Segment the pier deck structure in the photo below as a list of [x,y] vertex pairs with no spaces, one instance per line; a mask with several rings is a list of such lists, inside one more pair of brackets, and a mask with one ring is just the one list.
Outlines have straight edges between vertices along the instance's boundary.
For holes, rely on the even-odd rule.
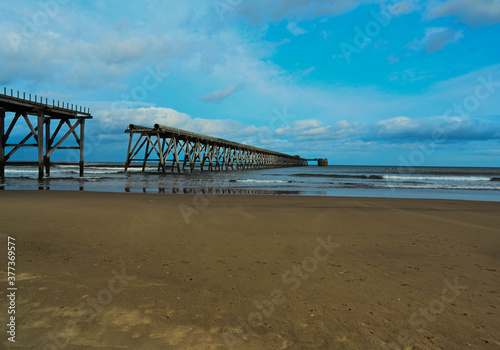
[[[0,93],[0,179],[5,178],[5,167],[10,163],[32,163],[30,162],[8,162],[16,152],[24,147],[36,147],[38,156],[37,162],[39,171],[39,178],[44,178],[44,167],[46,175],[50,175],[51,155],[57,150],[78,150],[79,154],[76,162],[64,162],[78,164],[80,176],[84,174],[84,148],[85,120],[93,118],[88,108],[58,101],[45,99],[38,96],[29,94],[10,91],[10,95],[5,87]],[[13,132],[21,128],[23,123],[28,130],[26,136],[17,142],[11,141]],[[76,146],[60,146],[72,135],[76,142]],[[6,129],[6,118],[12,114],[14,114]],[[57,123],[55,130],[51,129],[52,120]],[[32,139],[34,139],[34,143],[26,143]],[[60,130],[69,129],[63,134]]]
[[[209,136],[167,126],[156,124],[152,127],[143,126],[131,124],[125,132],[130,134],[125,168],[126,172],[131,166],[141,167],[144,172],[149,163],[154,162],[158,167],[158,171],[164,171],[168,168],[179,172],[188,165],[192,173],[197,166],[203,171],[206,167],[209,170],[239,169],[273,167],[300,166],[308,165],[307,160],[299,157],[268,150]],[[141,150],[145,150],[143,158],[137,158]],[[139,136],[134,143],[134,135]]]

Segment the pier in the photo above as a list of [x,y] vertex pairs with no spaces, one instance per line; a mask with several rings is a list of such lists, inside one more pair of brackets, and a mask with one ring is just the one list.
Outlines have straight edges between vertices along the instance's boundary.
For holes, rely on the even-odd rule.
[[[126,172],[131,166],[141,167],[144,172],[149,163],[157,165],[159,171],[165,172],[167,168],[181,172],[181,166],[184,170],[187,165],[192,172],[197,167],[203,171],[205,167],[209,170],[240,169],[273,167],[304,166],[308,165],[307,160],[300,157],[285,154],[209,136],[158,124],[151,127],[142,126],[131,124],[125,132],[130,134],[125,168]],[[144,155],[141,159],[137,157],[142,150]]]
[[318,162],[318,166],[328,166],[328,159],[326,158],[315,158],[313,159],[307,159],[307,161],[316,161]]
[[[5,87],[0,94],[0,179],[5,178],[5,166],[13,162],[8,162],[16,152],[24,147],[36,147],[38,151],[37,162],[39,173],[38,177],[43,179],[45,170],[45,174],[50,175],[51,155],[57,150],[79,150],[79,161],[74,163],[79,165],[80,177],[84,172],[84,148],[85,120],[93,118],[88,108],[45,98],[40,96],[16,92],[10,89],[10,95]],[[27,135],[18,142],[9,142],[12,132],[21,128],[23,124],[28,130]],[[76,142],[76,146],[60,146],[72,135]],[[13,116],[6,129],[6,119],[9,114]],[[51,126],[53,121],[58,126],[52,131]],[[62,129],[68,129],[65,133],[61,132]],[[35,143],[26,143],[32,139]],[[25,163],[23,158],[23,162],[15,162],[16,164]]]

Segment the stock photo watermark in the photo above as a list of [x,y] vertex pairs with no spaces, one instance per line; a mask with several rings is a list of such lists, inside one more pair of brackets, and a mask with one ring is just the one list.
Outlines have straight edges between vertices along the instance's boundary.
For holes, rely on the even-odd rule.
[[221,21],[224,21],[224,14],[227,12],[231,12],[244,1],[242,0],[216,0],[214,1],[213,2],[213,6]]
[[192,206],[182,203],[178,207],[183,218],[186,224],[190,224],[192,215],[199,215],[203,209],[204,209],[210,204],[210,200],[216,197],[218,195],[214,194],[196,193],[193,197]]
[[285,105],[280,112],[277,108],[273,108],[272,112],[274,116],[270,119],[269,124],[269,128],[263,129],[258,133],[257,138],[261,143],[265,143],[271,140],[276,136],[276,132],[281,128],[285,128],[291,125],[294,120],[296,120],[296,116],[292,115],[287,112],[287,108]]
[[[296,116],[288,113],[285,105],[280,112],[277,108],[273,108],[272,112],[274,116],[269,120],[269,127],[259,131],[257,138],[259,142],[264,143],[270,140],[275,136],[278,129],[288,127],[295,120]],[[211,199],[215,198],[217,194],[196,193],[193,197],[192,205],[188,205],[183,203],[178,206],[180,212],[186,224],[190,224],[193,215],[199,215],[203,209],[209,205]]]
[[[455,116],[460,117],[453,120],[455,124],[451,130],[458,130],[469,115],[480,107],[482,101],[485,101],[492,96],[500,85],[500,81],[494,81],[492,73],[486,79],[483,75],[478,78],[479,84],[476,85],[473,93],[465,97],[461,103],[457,104],[445,111],[444,116],[449,117]],[[415,171],[411,167],[421,165],[425,162],[426,158],[433,155],[438,145],[446,142],[450,133],[443,128],[436,128],[433,132],[431,138],[425,140],[417,145],[417,149],[411,151],[407,157],[400,155],[398,171],[402,173]]]
[[[116,115],[119,111],[127,109],[133,109],[135,104],[145,101],[150,93],[156,89],[167,79],[170,74],[169,72],[165,70],[166,65],[164,62],[160,62],[153,65],[148,65],[145,69],[145,73],[140,82],[123,94],[111,104],[111,115]],[[86,134],[85,143],[85,155],[88,156],[93,153],[94,148],[98,148],[103,141],[105,135],[109,133],[112,126],[112,118],[107,118],[109,119],[100,122],[97,129],[92,129]],[[70,162],[78,161],[80,156],[78,151],[68,153],[66,160]]]
[[110,304],[112,301],[114,296],[122,292],[131,280],[134,280],[138,277],[127,274],[124,267],[120,273],[112,269],[113,278],[108,283],[107,287],[102,289],[97,293],[96,298],[88,298],[74,309],[76,311],[76,315],[70,316],[78,319],[74,320],[69,320],[66,325],[65,329],[57,333],[48,333],[48,335],[50,342],[43,347],[43,350],[54,350],[66,348],[74,338],[81,334],[82,330],[81,326],[79,324],[87,325],[91,323],[99,313],[103,311],[103,307]]
[[32,16],[22,18],[23,23],[19,32],[17,33],[12,33],[8,35],[8,39],[14,52],[18,52],[21,45],[26,44],[26,41],[32,40],[39,34],[43,27],[47,26],[51,20],[53,20],[61,11],[61,7],[67,4],[72,0],[50,0],[46,1],[38,1],[39,10],[35,12]]
[[[277,288],[269,293],[269,298],[262,301],[254,300],[253,305],[256,310],[250,313],[246,318],[246,320],[241,317],[237,317],[239,327],[232,332],[223,334],[224,340],[228,349],[233,349],[234,345],[243,343],[248,340],[251,335],[255,333],[255,329],[263,324],[265,319],[272,317],[277,307],[287,301],[285,293],[282,289]],[[334,249],[340,247],[340,244],[331,242],[331,235],[328,235],[325,240],[320,237],[315,238],[318,243],[313,252],[313,255],[306,258],[299,264],[295,264],[281,275],[282,281],[285,285],[289,285],[289,291],[295,291],[299,288],[303,281],[305,281],[319,268],[319,263],[324,262],[334,253]]]
[[382,9],[380,13],[373,11],[369,12],[373,20],[368,21],[365,25],[360,28],[359,26],[355,26],[353,29],[355,33],[352,43],[343,42],[338,46],[342,52],[342,57],[350,64],[352,61],[352,56],[355,54],[359,54],[377,37],[382,33],[382,30],[390,25],[392,17],[390,11]]
[[421,333],[429,329],[430,324],[436,321],[438,316],[444,312],[447,304],[452,304],[460,296],[463,291],[466,291],[467,286],[458,283],[458,279],[455,275],[453,282],[450,282],[447,278],[443,282],[445,288],[443,288],[439,297],[430,301],[426,307],[419,308],[418,312],[413,312],[408,319],[408,324],[413,327],[403,331],[398,334],[397,340],[390,343],[380,343],[383,350],[402,350],[412,348],[416,343],[415,339],[412,336],[412,330]]
[[16,273],[16,241],[14,237],[5,235],[6,234],[0,234],[0,238],[7,238],[7,242],[6,246],[7,250],[7,280],[6,297],[8,300],[7,315],[8,313],[8,322],[7,327],[8,341],[15,342],[16,334],[16,302],[17,296]]

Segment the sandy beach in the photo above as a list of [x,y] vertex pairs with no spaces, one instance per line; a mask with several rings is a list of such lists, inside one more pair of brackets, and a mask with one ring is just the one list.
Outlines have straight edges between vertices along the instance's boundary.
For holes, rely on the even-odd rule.
[[[224,196],[38,191],[0,191],[2,308],[0,312],[2,349],[416,349],[500,349],[500,203],[463,201],[273,196]],[[15,343],[8,340],[7,249],[8,235],[16,240]]]

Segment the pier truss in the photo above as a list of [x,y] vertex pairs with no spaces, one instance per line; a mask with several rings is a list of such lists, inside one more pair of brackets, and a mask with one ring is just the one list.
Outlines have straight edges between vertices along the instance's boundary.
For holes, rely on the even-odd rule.
[[[72,162],[79,165],[80,171],[80,176],[83,176],[84,168],[84,141],[85,121],[93,118],[87,108],[53,100],[51,104],[48,99],[34,95],[33,100],[31,94],[27,95],[24,92],[21,96],[18,90],[16,95],[10,89],[10,95],[4,87],[3,94],[0,90],[0,178],[5,178],[5,166],[11,163],[32,163],[34,162],[8,162],[16,152],[25,147],[37,147],[39,178],[44,177],[44,167],[46,175],[50,175],[51,155],[57,150],[79,150],[79,161]],[[17,142],[12,141],[12,135],[24,125],[27,132],[26,136]],[[76,146],[61,146],[71,135],[76,142]],[[13,114],[13,116],[6,128],[6,118]],[[52,122],[56,125],[55,130],[51,129]]]
[[[273,167],[300,166],[307,165],[307,160],[302,158],[230,141],[191,132],[163,125],[155,124],[153,128],[131,124],[125,132],[130,134],[125,170],[132,166],[140,166],[144,172],[150,162],[158,163],[158,171],[164,171],[169,168],[173,171],[177,169],[179,173],[181,168],[185,169],[187,165],[192,172],[196,168],[211,170],[238,169]],[[136,158],[142,150],[144,155],[141,159]],[[134,143],[134,135],[139,136]]]

